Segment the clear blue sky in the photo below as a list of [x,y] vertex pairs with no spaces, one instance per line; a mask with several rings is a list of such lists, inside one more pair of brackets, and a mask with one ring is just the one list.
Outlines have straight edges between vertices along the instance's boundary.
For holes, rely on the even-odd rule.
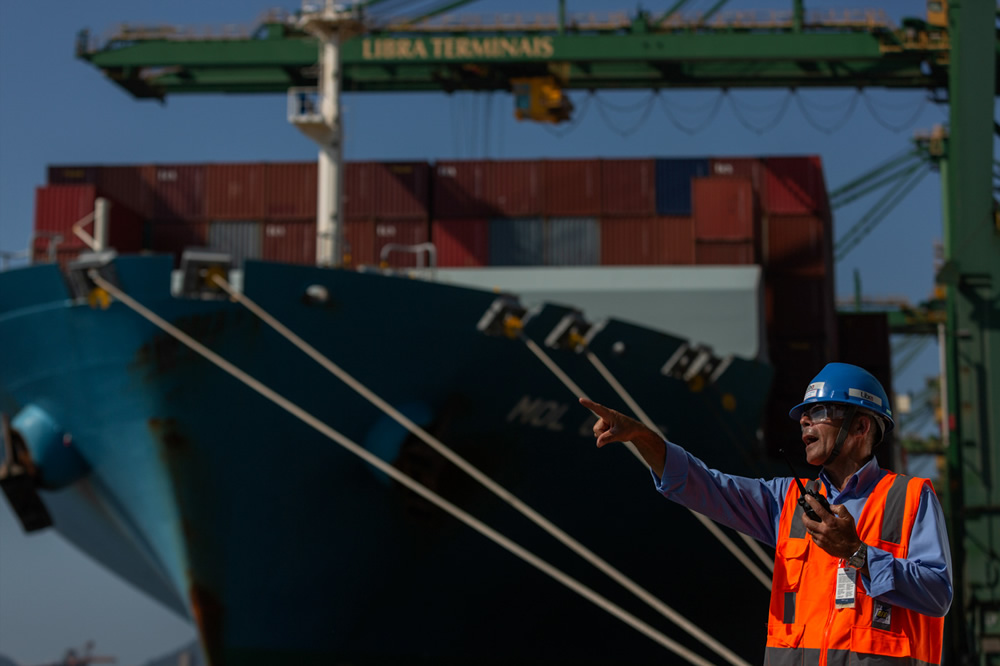
[[[285,121],[285,99],[282,95],[175,97],[165,103],[134,100],[73,54],[76,31],[87,26],[99,35],[117,23],[201,25],[250,24],[275,0],[175,0],[169,3],[140,0],[18,2],[0,1],[0,250],[20,250],[28,245],[36,187],[44,184],[47,164],[308,160],[317,156],[313,145]],[[869,89],[839,130],[821,131],[839,125],[856,92],[851,90],[801,91],[810,119],[786,91],[755,92],[733,91],[707,128],[691,136],[676,127],[658,104],[632,134],[641,112],[599,111],[596,99],[576,127],[560,138],[541,126],[515,122],[509,95],[377,94],[345,96],[346,158],[351,160],[580,157],[722,156],[815,153],[822,157],[830,190],[907,146],[915,130],[946,122],[947,109],[924,102],[924,93]],[[6,504],[0,501],[0,652],[28,665],[54,660],[68,648],[94,638],[99,653],[117,655],[121,664],[136,664],[165,652],[194,637],[193,629],[93,564],[52,533],[25,538]],[[915,302],[928,298],[933,286],[934,242],[941,238],[940,189],[937,174],[933,174],[835,269],[838,296],[853,294],[853,271],[859,270],[867,296],[901,296]],[[678,120],[691,127],[703,122],[703,110],[720,92],[672,92],[666,99]],[[901,0],[863,1],[807,0],[807,8],[879,7],[893,19],[923,11],[923,3]],[[482,0],[467,9],[475,13],[556,11],[556,0]],[[936,351],[931,345],[896,381],[897,390],[920,390],[925,375],[936,372]],[[634,11],[636,4],[607,0],[568,0],[568,11]],[[842,233],[874,203],[870,198],[836,214],[836,233]],[[790,9],[791,0],[731,0],[729,8]],[[600,98],[618,107],[642,101],[649,93],[599,93]],[[788,102],[783,118],[775,128],[759,133],[745,126],[765,127]],[[642,6],[661,12],[673,2],[648,0]],[[707,9],[713,1],[693,0],[691,11]],[[584,93],[572,94],[577,109],[583,107]],[[283,7],[294,11],[299,3],[285,0]]]

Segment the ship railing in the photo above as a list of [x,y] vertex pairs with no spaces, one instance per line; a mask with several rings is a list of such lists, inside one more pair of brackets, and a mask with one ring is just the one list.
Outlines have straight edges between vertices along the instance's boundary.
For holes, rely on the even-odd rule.
[[[29,247],[18,251],[0,251],[0,272],[8,270],[11,266],[12,261],[24,260],[29,261],[32,253]],[[55,251],[50,251],[50,257],[54,252]],[[54,257],[51,258],[54,262]]]
[[[417,264],[415,273],[425,274],[431,279],[436,279],[437,255],[436,246],[430,242],[426,242],[411,245],[392,243],[385,244],[380,252],[380,269],[389,269],[388,258],[395,252],[415,254]],[[425,264],[425,254],[427,259]]]

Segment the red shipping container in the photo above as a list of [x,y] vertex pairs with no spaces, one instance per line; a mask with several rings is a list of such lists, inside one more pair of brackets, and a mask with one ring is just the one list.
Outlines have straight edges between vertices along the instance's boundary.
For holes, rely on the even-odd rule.
[[537,161],[495,161],[488,163],[486,187],[488,205],[491,209],[490,217],[527,217],[541,215],[543,204],[543,173],[542,164]]
[[52,185],[87,184],[97,184],[97,174],[100,167],[92,166],[74,166],[49,166],[47,170],[47,184]]
[[601,265],[686,265],[695,263],[695,250],[693,220],[687,217],[659,216],[644,217],[608,217],[601,220],[600,236],[601,240]]
[[[391,244],[409,246],[429,242],[429,236],[428,222],[424,218],[407,220],[377,220],[374,225],[375,237],[375,260],[381,264],[383,257],[382,252],[385,247]],[[389,267],[413,267],[418,265],[418,256],[412,252],[395,250],[388,253],[385,259]],[[422,262],[424,266],[429,265],[428,255],[424,252]]]
[[285,220],[300,220],[311,217],[315,219],[317,212],[317,194],[318,168],[316,162],[297,162],[293,163],[269,163],[263,165],[264,179],[264,208],[267,218]]
[[545,160],[543,164],[543,214],[550,216],[578,217],[583,216],[599,216],[601,212],[601,164],[599,160]]
[[443,267],[479,267],[489,265],[489,220],[435,220],[432,224],[432,232],[431,239],[437,249],[437,265]]
[[747,241],[755,238],[755,199],[751,181],[742,178],[732,177],[718,178],[693,178],[692,185],[693,214],[695,225],[695,234],[698,241]]
[[208,231],[208,225],[203,222],[191,222],[158,221],[149,223],[149,249],[153,252],[159,254],[173,254],[175,267],[179,267],[181,254],[185,248],[203,248],[207,245]]
[[873,313],[837,312],[838,330],[838,360],[863,367],[879,377],[873,368],[891,368],[891,358],[890,331],[888,321],[888,316],[885,312]]
[[99,195],[106,197],[117,205],[127,208],[141,216],[144,214],[147,196],[142,177],[142,166],[102,166],[97,168],[97,183]]
[[210,164],[205,166],[205,216],[212,220],[250,220],[259,219],[266,216],[264,178],[264,164],[250,163],[248,164]]
[[[53,238],[58,234],[62,236],[59,247],[84,247],[84,243],[72,232],[72,226],[82,219],[94,212],[96,193],[96,185],[49,185],[51,186],[36,188],[34,232],[38,239]],[[92,234],[92,227],[84,229]]]
[[763,206],[766,213],[794,215],[825,214],[828,207],[828,202],[821,162],[819,156],[807,156],[803,157],[769,157],[763,161],[764,173]]
[[828,276],[817,278],[767,274],[765,280],[765,309],[767,326],[769,335],[784,337],[814,337],[835,335],[835,306],[832,281]]
[[759,192],[761,185],[761,176],[762,166],[759,158],[735,157],[729,158],[721,157],[709,159],[709,177],[729,177],[742,178],[750,181],[755,192]]
[[656,214],[655,167],[655,160],[651,159],[601,160],[601,192],[602,214],[606,216],[652,216]]
[[205,172],[205,165],[196,164],[184,165],[149,165],[142,167],[140,172],[143,189],[142,214],[148,219],[181,221],[202,219],[204,214]]
[[820,217],[813,215],[784,216],[776,215],[767,215],[762,223],[764,239],[764,256],[763,261],[770,273],[820,277],[828,273],[833,265],[832,250],[832,225]]
[[427,217],[430,173],[428,164],[423,162],[403,162],[395,163],[363,162],[346,164],[344,184],[345,193],[344,204],[345,216],[350,218],[363,217],[376,217],[384,219]]
[[747,265],[756,263],[755,247],[753,241],[696,241],[695,246],[695,263],[699,265]]
[[488,163],[481,161],[450,161],[439,162],[434,166],[432,178],[433,202],[433,215],[437,218],[479,218],[492,216],[487,196]]
[[375,220],[368,218],[363,219],[348,219],[344,226],[344,266],[349,267],[356,267],[364,265],[377,265],[378,260],[375,248]]
[[313,265],[316,261],[316,219],[311,219],[292,221],[270,221],[263,224],[261,256],[263,260],[285,263]]

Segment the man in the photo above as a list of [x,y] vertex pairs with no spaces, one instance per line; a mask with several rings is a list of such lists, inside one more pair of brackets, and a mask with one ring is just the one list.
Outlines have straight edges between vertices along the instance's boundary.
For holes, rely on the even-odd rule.
[[[858,366],[831,362],[810,382],[802,402],[790,410],[789,417],[799,420],[808,463],[821,466],[819,480],[806,487],[829,500],[829,508],[809,494],[803,500],[793,478],[765,480],[731,476],[712,469],[674,443],[666,442],[636,420],[584,398],[579,401],[599,417],[594,429],[598,448],[617,441],[631,441],[652,469],[657,490],[670,499],[776,548],[768,627],[765,664],[941,664],[944,619],[952,600],[951,559],[942,511],[929,481],[881,470],[871,451],[894,425],[886,392],[873,376]],[[808,516],[802,501],[817,517]]]

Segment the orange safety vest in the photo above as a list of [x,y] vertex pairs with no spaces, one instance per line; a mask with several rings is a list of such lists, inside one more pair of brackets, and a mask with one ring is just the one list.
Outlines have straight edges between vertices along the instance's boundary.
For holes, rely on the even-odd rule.
[[[765,664],[769,666],[844,666],[863,663],[868,666],[941,664],[944,620],[880,601],[867,596],[858,571],[854,608],[835,608],[837,572],[842,560],[823,551],[805,531],[797,486],[793,483],[789,488],[781,514],[771,595]],[[910,536],[917,513],[921,489],[929,480],[888,472],[878,483],[866,502],[857,523],[859,538],[868,545],[887,551],[897,558],[906,558]],[[810,487],[826,494],[819,481],[810,481]]]

